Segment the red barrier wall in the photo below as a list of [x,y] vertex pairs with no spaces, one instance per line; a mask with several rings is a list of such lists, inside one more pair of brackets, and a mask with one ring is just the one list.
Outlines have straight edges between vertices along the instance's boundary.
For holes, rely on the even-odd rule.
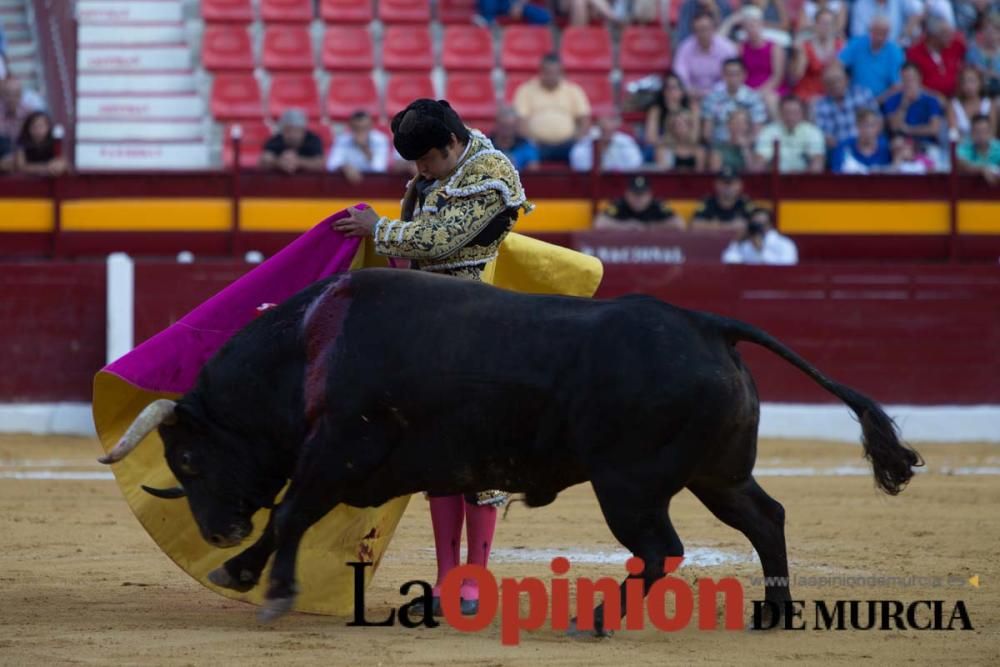
[[[998,267],[967,265],[814,265],[784,268],[687,264],[675,266],[608,265],[600,296],[637,292],[649,293],[682,306],[714,311],[742,319],[768,330],[828,374],[889,403],[936,404],[1000,403],[1000,271]],[[0,402],[24,401],[89,400],[92,375],[105,363],[105,272],[103,264],[52,263],[0,264],[0,358],[6,371],[0,377]],[[170,324],[251,267],[239,261],[198,262],[192,265],[140,261],[136,266],[135,340],[137,344]],[[778,357],[746,344],[741,348],[755,374],[763,400],[790,402],[832,402],[831,398]]]

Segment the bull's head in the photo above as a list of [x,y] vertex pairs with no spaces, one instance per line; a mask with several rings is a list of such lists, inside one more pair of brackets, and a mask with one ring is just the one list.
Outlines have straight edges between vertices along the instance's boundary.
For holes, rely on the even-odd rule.
[[199,409],[182,399],[178,402],[162,399],[153,402],[143,410],[112,450],[98,461],[109,464],[122,460],[141,443],[148,434],[157,428],[163,442],[165,458],[179,485],[168,490],[142,486],[145,491],[157,497],[168,499],[186,497],[197,524],[205,540],[217,547],[229,547],[241,543],[252,531],[252,517],[261,507],[269,507],[287,478],[272,448],[249,446],[246,440],[216,425]]

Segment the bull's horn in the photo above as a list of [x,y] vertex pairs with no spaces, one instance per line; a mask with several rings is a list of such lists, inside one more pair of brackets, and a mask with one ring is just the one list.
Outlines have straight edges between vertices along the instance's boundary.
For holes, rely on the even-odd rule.
[[141,485],[141,488],[149,494],[162,499],[175,499],[185,497],[186,493],[182,486],[178,486],[166,489],[162,489]]
[[162,423],[169,424],[175,422],[174,410],[177,403],[168,399],[158,399],[150,404],[139,414],[113,449],[104,456],[98,459],[99,463],[109,464],[118,462],[126,456],[151,432]]

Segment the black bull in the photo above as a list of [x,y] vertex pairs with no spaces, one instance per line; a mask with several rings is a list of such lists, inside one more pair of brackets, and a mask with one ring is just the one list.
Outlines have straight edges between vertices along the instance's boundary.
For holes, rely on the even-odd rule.
[[[671,497],[688,487],[720,520],[745,534],[760,557],[764,575],[778,581],[788,576],[783,506],[766,494],[753,478],[760,404],[753,380],[734,347],[741,340],[761,345],[786,360],[847,404],[860,421],[865,456],[872,462],[876,484],[889,495],[899,493],[922,462],[918,454],[899,440],[894,423],[873,400],[829,379],[770,335],[747,324],[637,296],[598,300],[514,293],[478,283],[402,270],[370,269],[339,276],[314,284],[245,327],[206,364],[194,388],[156,417],[168,465],[180,483],[204,538],[219,547],[236,545],[250,534],[253,512],[270,505],[288,480],[291,485],[260,540],[211,574],[215,583],[244,591],[255,586],[270,554],[276,552],[262,617],[272,618],[290,609],[295,595],[295,559],[303,533],[338,504],[375,507],[397,496],[419,492],[456,495],[495,487],[521,493],[530,507],[548,504],[566,487],[590,480],[609,528],[624,547],[643,560],[646,589],[663,574],[664,558],[684,554],[668,513]],[[791,598],[786,584],[765,587],[766,599],[778,602]],[[141,438],[113,451],[104,461],[120,460]]]

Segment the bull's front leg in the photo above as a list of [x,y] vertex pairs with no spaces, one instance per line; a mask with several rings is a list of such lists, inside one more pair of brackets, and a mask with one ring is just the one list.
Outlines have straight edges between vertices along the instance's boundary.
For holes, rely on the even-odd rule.
[[278,512],[278,506],[270,512],[268,522],[261,536],[255,543],[208,574],[209,581],[217,586],[241,592],[247,592],[253,589],[259,581],[262,572],[268,560],[275,549],[275,517]]
[[295,576],[297,554],[301,540],[307,530],[329,512],[338,502],[329,493],[330,485],[324,484],[322,479],[297,483],[294,479],[284,500],[274,513],[273,539],[276,550],[265,600],[257,616],[260,622],[269,622],[275,620],[291,610],[298,592]]

